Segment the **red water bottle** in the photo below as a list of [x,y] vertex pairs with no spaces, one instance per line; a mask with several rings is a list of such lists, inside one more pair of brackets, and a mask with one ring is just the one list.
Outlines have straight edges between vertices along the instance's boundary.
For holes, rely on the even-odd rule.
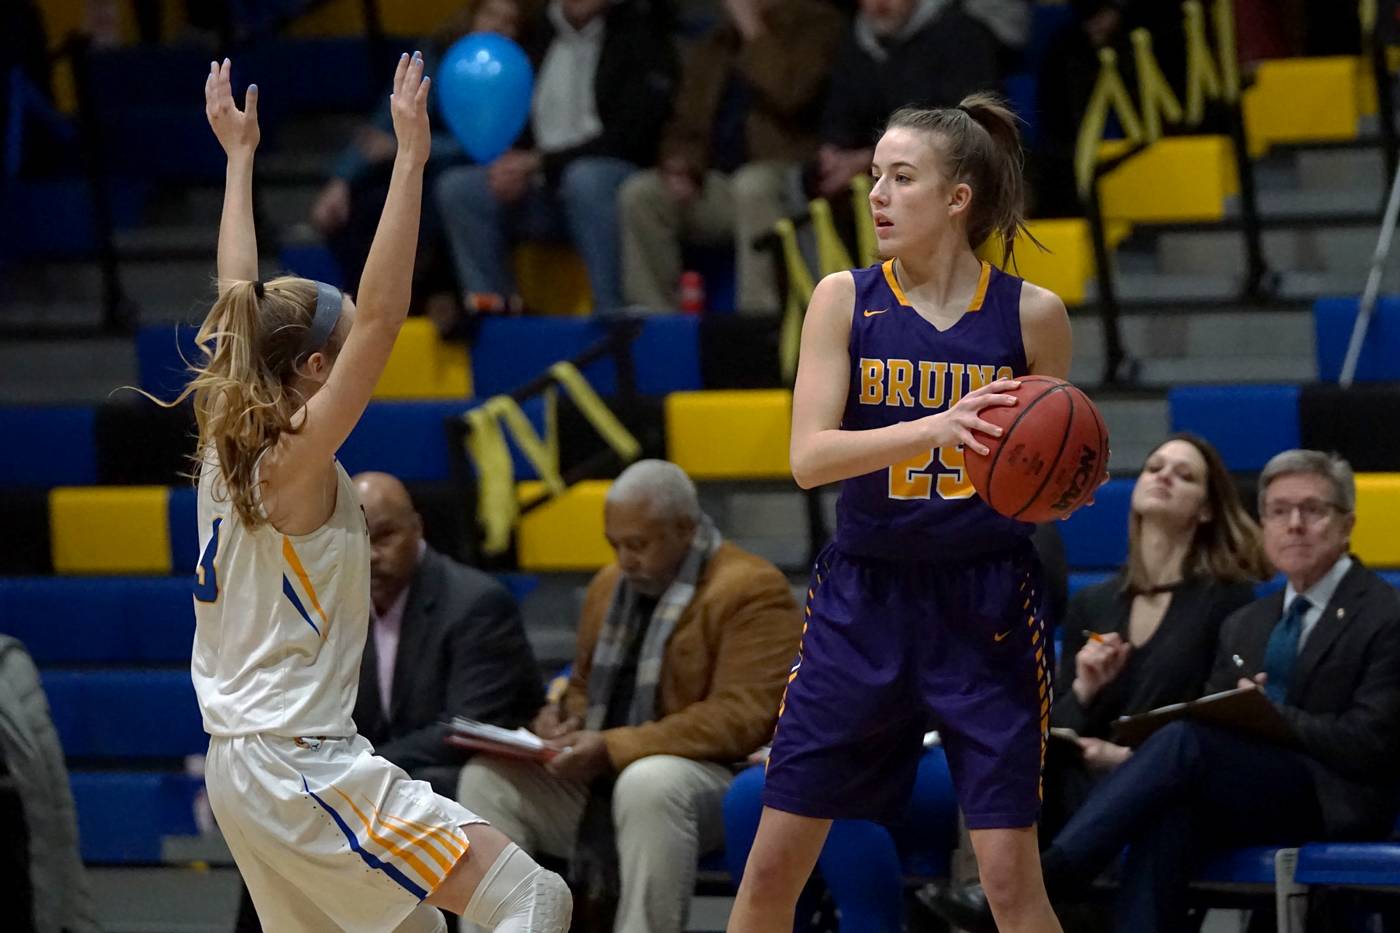
[[679,308],[682,313],[693,314],[699,314],[705,310],[705,296],[703,276],[699,272],[691,270],[683,273],[680,278],[679,287]]

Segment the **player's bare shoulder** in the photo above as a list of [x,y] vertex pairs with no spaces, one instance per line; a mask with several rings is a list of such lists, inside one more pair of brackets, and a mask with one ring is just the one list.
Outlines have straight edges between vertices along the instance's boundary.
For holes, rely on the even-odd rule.
[[1022,338],[1027,361],[1031,372],[1067,379],[1072,353],[1072,337],[1067,309],[1062,299],[1052,291],[1029,282],[1022,282],[1019,310]]

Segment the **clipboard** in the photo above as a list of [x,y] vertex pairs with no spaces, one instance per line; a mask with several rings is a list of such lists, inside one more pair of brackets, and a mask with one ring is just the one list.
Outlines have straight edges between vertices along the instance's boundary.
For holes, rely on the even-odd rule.
[[1188,702],[1168,705],[1138,715],[1121,717],[1114,722],[1113,729],[1116,743],[1135,748],[1163,726],[1180,719],[1190,719],[1243,733],[1274,744],[1296,745],[1296,737],[1280,712],[1261,690],[1254,688],[1237,688],[1205,696]]
[[511,730],[463,717],[456,717],[449,724],[450,728],[445,740],[449,744],[479,752],[509,758],[546,763],[558,755],[561,751],[548,745],[537,736],[523,728]]

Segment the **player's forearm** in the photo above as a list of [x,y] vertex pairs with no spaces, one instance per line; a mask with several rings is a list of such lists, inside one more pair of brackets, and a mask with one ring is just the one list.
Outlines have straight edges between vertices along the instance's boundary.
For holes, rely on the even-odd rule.
[[231,156],[227,163],[225,188],[217,250],[217,274],[222,292],[225,283],[232,281],[256,281],[259,277],[257,244],[254,222],[252,193],[253,153]]
[[400,157],[395,162],[382,215],[364,267],[358,299],[360,315],[401,323],[408,311],[414,263],[417,248],[423,189],[423,166],[409,164],[410,160]]
[[930,452],[938,443],[928,417],[870,430],[853,430],[831,429],[814,432],[803,439],[794,439],[790,453],[793,475],[799,486],[808,489],[881,470],[920,454]]

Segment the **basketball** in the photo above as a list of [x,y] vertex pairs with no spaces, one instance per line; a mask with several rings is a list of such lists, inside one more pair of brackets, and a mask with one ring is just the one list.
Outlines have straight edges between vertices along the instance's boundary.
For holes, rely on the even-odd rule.
[[976,491],[997,513],[1025,522],[1040,522],[1067,517],[1091,498],[1105,471],[1109,454],[1108,430],[1094,403],[1076,386],[1053,377],[1036,375],[1019,377],[1020,387],[1008,393],[1018,398],[1017,405],[982,408],[981,418],[1004,429],[1001,438],[979,437],[989,450],[985,457],[968,448],[965,453],[967,471]]

